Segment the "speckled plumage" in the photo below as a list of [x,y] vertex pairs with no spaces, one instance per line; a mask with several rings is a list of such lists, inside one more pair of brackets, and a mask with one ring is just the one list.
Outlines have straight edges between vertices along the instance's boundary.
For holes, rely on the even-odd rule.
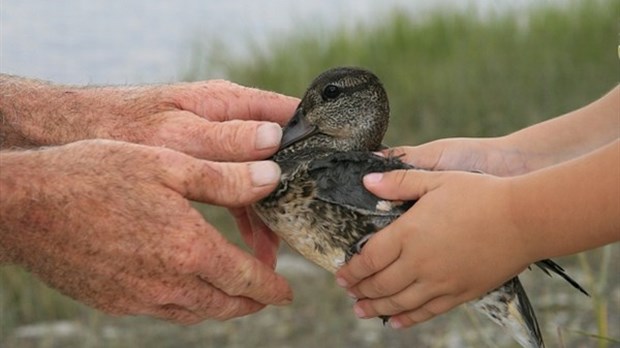
[[394,158],[384,158],[364,152],[348,152],[350,153],[316,154],[316,159],[300,162],[294,166],[283,162],[283,167],[292,169],[283,173],[281,183],[273,193],[254,207],[256,211],[271,229],[305,257],[333,273],[351,256],[351,247],[366,235],[373,233],[386,226],[409,208],[412,203],[392,202],[382,200],[359,187],[363,175],[372,172],[406,168],[411,167]]
[[[360,247],[367,238],[390,223],[412,206],[415,202],[393,202],[380,199],[365,189],[361,178],[368,173],[413,168],[394,157],[384,158],[371,153],[380,149],[382,140],[388,125],[389,107],[387,96],[379,79],[371,72],[355,68],[336,68],[324,72],[311,83],[289,124],[285,127],[281,149],[272,157],[283,168],[280,184],[274,192],[254,206],[256,212],[271,229],[303,256],[333,273]],[[519,280],[515,277],[473,303],[473,307],[486,315],[509,332],[524,347],[545,347],[533,309]],[[557,273],[582,292],[588,294],[556,264],[550,260],[544,260],[535,264],[548,274]]]

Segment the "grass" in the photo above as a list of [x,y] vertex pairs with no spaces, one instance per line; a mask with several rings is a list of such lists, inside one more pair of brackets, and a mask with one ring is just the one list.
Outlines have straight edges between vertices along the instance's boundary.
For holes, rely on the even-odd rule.
[[618,81],[617,26],[618,5],[610,1],[581,1],[562,9],[541,7],[524,14],[507,13],[485,19],[474,13],[437,13],[412,19],[396,9],[384,24],[374,27],[359,27],[354,30],[336,30],[327,33],[307,31],[276,39],[267,48],[255,47],[251,59],[228,57],[226,52],[201,60],[208,65],[192,68],[185,74],[190,79],[210,78],[209,71],[221,71],[233,81],[298,96],[302,94],[309,82],[319,73],[333,66],[348,65],[363,66],[375,72],[383,81],[390,97],[392,110],[391,128],[387,136],[391,143],[417,143],[445,136],[487,136],[503,134],[540,120],[578,107],[598,97],[611,88]]
[[[308,25],[305,30],[275,38],[265,47],[252,47],[253,57],[232,57],[224,45],[210,42],[196,48],[195,63],[184,73],[188,81],[223,75],[238,83],[300,96],[313,76],[330,67],[342,65],[363,66],[373,71],[383,80],[391,100],[392,118],[386,141],[391,144],[414,144],[449,136],[492,136],[505,134],[525,126],[579,107],[597,98],[618,83],[620,68],[617,49],[620,2],[608,1],[571,1],[561,8],[540,6],[526,11],[483,16],[474,12],[440,12],[410,16],[396,10],[380,25],[318,32]],[[19,268],[6,266],[0,268],[0,347],[132,347],[136,346],[183,347],[315,347],[319,341],[327,346],[358,347],[389,347],[517,346],[485,319],[467,309],[457,310],[412,329],[399,332],[382,328],[377,321],[362,321],[354,318],[349,300],[329,275],[308,265],[308,269],[290,266],[279,269],[290,281],[296,293],[295,304],[285,308],[268,308],[255,315],[222,323],[208,322],[188,328],[142,317],[114,318],[76,303],[50,289]],[[620,246],[616,245],[559,260],[594,296],[590,299],[581,296],[558,279],[549,279],[538,271],[526,272],[523,278],[537,312],[548,346],[597,346],[601,348],[617,345],[620,335]],[[49,333],[37,338],[25,338],[22,326],[64,320],[78,329],[79,334],[62,337]],[[233,224],[222,209],[198,206],[227,236],[236,240]],[[210,44],[219,49],[206,56],[202,53]],[[292,256],[286,249],[281,252],[285,261]]]

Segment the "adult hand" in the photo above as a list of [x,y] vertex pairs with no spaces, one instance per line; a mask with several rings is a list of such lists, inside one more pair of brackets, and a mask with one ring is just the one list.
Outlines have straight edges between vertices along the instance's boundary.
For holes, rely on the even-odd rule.
[[[186,324],[198,322],[206,318],[225,319],[252,313],[269,304],[288,304],[293,296],[287,282],[262,263],[229,243],[191,207],[188,199],[230,207],[246,206],[265,196],[273,190],[279,177],[279,168],[273,162],[223,163],[200,160],[169,149],[105,140],[92,140],[39,150],[1,153],[0,190],[8,194],[1,200],[0,210],[2,214],[0,260],[22,265],[65,294],[111,314],[144,314],[163,318]],[[28,181],[20,180],[24,175],[30,176]]]
[[[284,124],[292,115],[299,99],[284,96],[276,93],[246,87],[222,80],[212,80],[205,82],[200,82],[148,88],[142,93],[150,98],[157,95],[160,99],[152,102],[160,109],[149,113],[146,120],[135,116],[128,120],[121,116],[115,121],[116,127],[112,128],[107,123],[102,125],[102,132],[107,133],[111,138],[146,144],[170,147],[194,156],[211,160],[228,161],[242,161],[264,159],[275,153],[280,143],[281,131],[279,124]],[[119,128],[119,123],[125,123]]]
[[0,103],[4,121],[0,128],[0,144],[2,148],[58,145],[86,139],[103,138],[171,148],[202,159],[229,161],[243,161],[267,158],[277,150],[281,136],[279,124],[284,124],[294,112],[298,99],[284,96],[276,93],[245,87],[224,80],[134,87],[94,87],[80,88],[49,84],[0,74],[2,89]]
[[[279,125],[285,123],[294,111],[299,100],[271,92],[245,87],[223,80],[165,85],[130,87],[94,87],[80,88],[56,85],[0,74],[0,111],[5,118],[0,124],[0,148],[6,148],[64,144],[83,139],[105,138],[172,148],[199,158],[232,162],[254,160],[267,158],[277,150],[281,137],[281,129]],[[279,240],[253,213],[247,206],[230,209],[246,243],[255,250],[255,256],[268,265],[274,265]]]
[[412,170],[382,173],[365,176],[364,183],[369,190],[380,197],[392,200],[419,200],[410,210],[370,239],[359,254],[355,256],[336,273],[338,283],[346,287],[351,294],[359,299],[354,308],[358,316],[365,318],[391,314],[390,324],[395,328],[406,327],[427,320],[460,304],[479,297],[522,271],[533,261],[531,256],[524,252],[527,248],[511,218],[507,179],[484,175],[459,172],[432,172]]

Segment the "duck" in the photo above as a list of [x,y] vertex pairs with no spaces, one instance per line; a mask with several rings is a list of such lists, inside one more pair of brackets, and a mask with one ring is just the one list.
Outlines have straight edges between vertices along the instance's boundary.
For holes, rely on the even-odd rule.
[[[414,205],[416,201],[392,201],[381,199],[365,189],[362,180],[365,174],[402,169],[407,170],[420,170],[402,161],[396,156],[381,156],[375,153],[387,147],[382,142],[388,127],[390,113],[388,97],[382,83],[376,75],[368,70],[356,67],[336,67],[321,73],[310,83],[292,117],[284,128],[280,148],[272,159],[281,166],[282,173],[279,184],[271,194],[253,205],[254,210],[266,225],[293,249],[312,262],[333,273],[362,249],[372,235],[391,223]],[[518,276],[469,304],[505,329],[522,346],[528,348],[544,348],[544,341],[533,308]],[[557,274],[588,296],[586,291],[552,260],[542,260],[534,264],[548,275]],[[382,317],[384,324],[390,318]]]

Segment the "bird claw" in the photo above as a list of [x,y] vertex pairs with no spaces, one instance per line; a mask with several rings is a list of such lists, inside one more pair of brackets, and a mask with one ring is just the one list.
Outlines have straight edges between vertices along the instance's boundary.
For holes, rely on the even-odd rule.
[[370,233],[361,238],[359,241],[355,243],[353,247],[356,254],[359,254],[364,246],[368,241],[374,234],[375,233]]
[[368,241],[374,234],[375,233],[371,233],[364,236],[350,247],[349,248],[346,253],[346,262],[348,262],[355,254],[359,254],[364,246]]

